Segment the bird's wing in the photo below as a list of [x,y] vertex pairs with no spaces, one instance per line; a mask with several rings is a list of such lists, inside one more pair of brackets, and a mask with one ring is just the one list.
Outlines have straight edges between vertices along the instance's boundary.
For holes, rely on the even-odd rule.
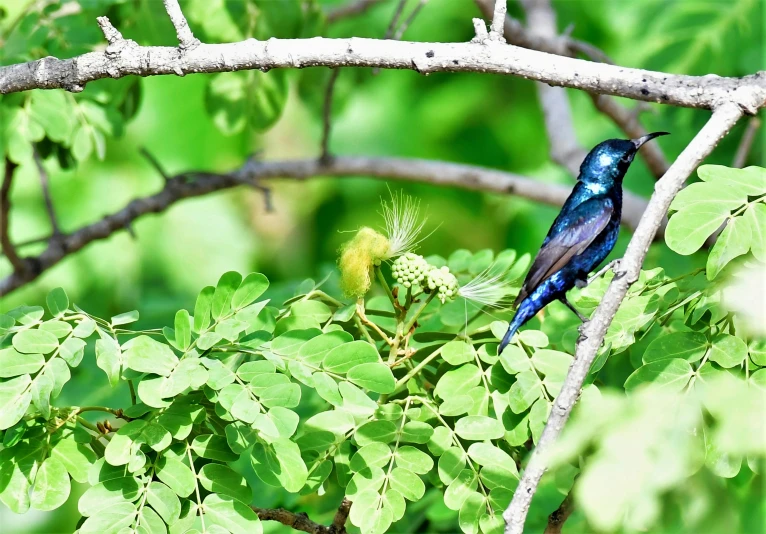
[[606,197],[595,197],[582,203],[568,213],[561,215],[554,225],[562,229],[553,235],[549,235],[535,259],[527,275],[514,305],[517,305],[533,291],[545,280],[564,267],[575,256],[583,252],[606,227],[614,211],[613,201]]

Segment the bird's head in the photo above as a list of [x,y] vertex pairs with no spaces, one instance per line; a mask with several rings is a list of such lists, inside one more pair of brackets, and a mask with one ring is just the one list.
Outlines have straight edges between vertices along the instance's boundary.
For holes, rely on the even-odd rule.
[[666,132],[654,132],[633,140],[612,139],[604,141],[592,149],[581,164],[579,180],[586,182],[601,183],[620,183],[641,146],[659,136],[670,134]]

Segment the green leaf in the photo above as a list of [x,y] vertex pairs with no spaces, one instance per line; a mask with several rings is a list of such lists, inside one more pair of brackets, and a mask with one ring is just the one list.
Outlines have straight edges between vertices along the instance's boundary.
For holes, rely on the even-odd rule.
[[421,475],[428,473],[433,467],[434,463],[432,458],[424,452],[412,446],[403,446],[397,449],[395,456],[397,466],[404,468]]
[[[299,405],[301,394],[301,389],[299,385],[291,382],[292,383],[278,384],[269,387],[260,393],[259,399],[262,404],[268,407],[276,407],[293,408]],[[285,375],[276,375],[280,377]]]
[[573,357],[569,354],[558,351],[546,349],[537,349],[532,357],[532,361],[537,371],[550,378],[563,380],[566,376]]
[[196,333],[200,333],[208,327],[210,323],[210,314],[212,303],[212,301],[215,290],[214,286],[207,286],[201,290],[196,301],[194,311],[194,330]]
[[747,346],[743,340],[737,337],[727,334],[718,334],[712,340],[709,359],[725,368],[731,368],[742,364],[747,355],[748,351]]
[[549,343],[548,337],[543,331],[530,329],[519,332],[518,336],[520,341],[527,346],[539,348],[546,347]]
[[128,367],[139,372],[152,373],[167,377],[178,364],[179,359],[168,346],[155,340],[148,336],[143,335],[132,339],[123,345],[125,352],[125,360]]
[[316,300],[303,300],[293,303],[290,308],[291,315],[298,317],[301,316],[309,317],[320,323],[323,323],[329,320],[332,315],[330,308],[323,302]]
[[353,337],[348,333],[344,331],[333,331],[313,338],[301,345],[297,353],[297,357],[306,363],[316,366],[320,364],[329,351],[345,343],[353,341]]
[[30,354],[35,353],[48,354],[52,352],[59,346],[59,342],[55,335],[47,331],[34,329],[20,331],[13,337],[12,342],[13,346],[18,352]]
[[308,470],[300,455],[300,450],[297,444],[287,439],[280,438],[265,446],[259,443],[254,446],[251,458],[251,462],[256,473],[267,484],[284,487],[289,492],[299,492],[306,482],[308,477]]
[[506,467],[515,472],[517,471],[515,462],[508,453],[489,443],[481,442],[471,444],[467,452],[471,459],[481,466],[498,465]]
[[35,477],[34,485],[30,497],[31,506],[36,509],[44,511],[48,511],[53,510],[65,503],[68,498],[71,490],[71,486],[69,476],[65,467],[57,458],[49,457],[42,464]]
[[312,375],[312,378],[316,392],[326,401],[335,406],[341,406],[342,400],[338,386],[334,379],[325,373],[321,372],[317,372]]
[[115,507],[134,501],[138,498],[140,487],[136,478],[132,477],[123,477],[117,476],[93,485],[85,491],[78,501],[78,509],[81,514],[86,517],[96,516],[108,511]]
[[708,237],[719,228],[729,215],[729,211],[725,205],[712,200],[710,202],[696,205],[693,210],[681,210],[670,217],[665,233],[666,242],[669,248],[680,255],[688,255],[700,249]]
[[39,328],[44,331],[49,332],[55,336],[59,339],[67,337],[72,331],[72,327],[69,323],[52,319],[53,320],[46,321],[40,324]]
[[681,391],[685,388],[694,372],[690,365],[686,360],[676,358],[656,361],[644,365],[632,373],[625,382],[625,390],[631,391],[644,384],[650,384],[653,386],[666,388],[675,391]]
[[73,126],[73,113],[71,107],[68,103],[65,94],[53,91],[38,91],[30,92],[29,108],[30,116],[39,124],[44,128],[47,137],[52,140],[59,143],[66,143],[70,138]]
[[389,463],[391,456],[391,450],[389,446],[383,443],[378,442],[374,442],[360,448],[352,457],[350,461],[350,466],[352,470],[357,472],[367,468],[376,467],[381,468]]
[[533,371],[527,371],[516,374],[516,379],[508,393],[509,406],[514,413],[519,414],[527,410],[536,400],[542,396],[542,384],[537,374]]
[[194,490],[196,485],[194,476],[190,468],[177,459],[167,456],[162,456],[156,464],[156,474],[158,478],[168,486],[180,497],[188,497]]
[[702,333],[689,331],[690,332],[674,332],[666,335],[662,335],[651,342],[647,347],[642,357],[643,363],[648,363],[667,359],[678,358],[683,359],[691,363],[696,362],[702,359],[707,349],[707,339]]
[[234,310],[239,310],[247,306],[253,302],[265,292],[269,286],[269,282],[266,276],[260,273],[252,273],[247,275],[233,295],[231,305]]
[[129,502],[119,502],[106,508],[97,515],[93,515],[86,520],[78,530],[78,534],[116,534],[124,532],[124,529],[129,529],[133,523],[136,517],[136,508],[134,504]]
[[478,484],[478,480],[475,473],[470,469],[464,469],[449,485],[445,491],[444,496],[444,502],[447,507],[452,510],[460,510],[463,504],[470,494],[476,491]]
[[530,360],[523,348],[516,345],[508,345],[503,351],[500,357],[501,366],[510,374],[515,374],[520,372],[533,370],[530,364]]
[[96,328],[96,324],[94,320],[89,318],[83,318],[77,325],[74,329],[72,335],[78,338],[86,338],[93,334]]
[[440,398],[445,399],[456,395],[465,394],[472,388],[479,384],[481,380],[481,372],[475,364],[466,364],[458,368],[447,372],[438,380],[434,393]]
[[179,518],[181,511],[181,505],[177,495],[167,486],[161,482],[154,481],[149,484],[147,491],[147,502],[162,518],[165,522],[171,525]]
[[766,173],[762,167],[748,167],[744,169],[735,168],[717,165],[703,165],[698,168],[698,175],[703,181],[711,183],[720,184],[719,191],[728,190],[733,190],[742,196],[758,196],[766,193]]
[[139,312],[135,310],[127,312],[112,317],[111,322],[112,326],[117,326],[127,324],[138,321],[139,317]]
[[384,420],[378,420],[369,422],[363,425],[355,432],[354,436],[357,442],[360,446],[364,446],[374,442],[389,443],[395,440],[397,432],[397,427],[393,422]]
[[69,304],[69,300],[64,290],[59,287],[49,292],[46,298],[47,305],[49,310],[54,317],[61,317],[68,310]]
[[209,491],[230,496],[248,505],[252,499],[252,492],[244,478],[238,473],[226,466],[214,463],[210,463],[203,466],[198,473],[198,477],[201,485]]
[[40,370],[45,363],[45,359],[42,354],[23,354],[18,352],[12,348],[0,349],[0,377],[7,378],[28,374],[32,374]]
[[445,344],[442,350],[442,358],[448,363],[452,365],[459,365],[474,361],[476,356],[476,352],[472,345],[463,340],[454,340]]
[[0,430],[4,430],[16,424],[24,415],[32,400],[32,392],[30,386],[32,381],[29,375],[23,375],[0,383]]
[[187,310],[183,309],[177,311],[174,322],[175,337],[175,341],[178,348],[183,351],[187,349],[191,342],[191,325],[190,323],[191,319]]
[[321,330],[313,328],[307,329],[297,329],[289,330],[276,337],[271,344],[271,351],[277,354],[285,356],[290,356],[298,353],[301,347],[313,338],[321,335]]
[[464,439],[476,441],[502,438],[505,432],[503,425],[496,419],[484,416],[467,416],[458,420],[455,425],[455,431],[457,435]]
[[224,462],[232,462],[238,459],[239,455],[233,452],[229,446],[226,438],[217,435],[209,434],[195,436],[191,446],[194,452],[201,457]]
[[51,457],[60,461],[72,478],[78,482],[83,483],[88,482],[88,473],[96,460],[96,455],[90,448],[83,444],[76,441],[73,436],[69,436],[60,440],[51,451]]
[[22,306],[7,312],[7,315],[11,317],[20,324],[25,326],[37,324],[44,315],[44,309],[39,306]]
[[713,280],[730,261],[739,256],[747,253],[750,248],[752,235],[749,219],[742,217],[735,217],[728,221],[727,225],[718,237],[708,257],[706,269],[707,280]]
[[434,430],[432,426],[426,423],[418,421],[409,421],[402,427],[401,436],[401,441],[420,444],[425,444],[429,442],[433,434]]
[[234,294],[242,282],[242,278],[240,274],[234,271],[230,271],[223,274],[217,283],[211,303],[211,315],[214,321],[218,321],[222,317],[231,311],[231,305]]
[[107,375],[111,386],[115,387],[119,381],[121,369],[122,357],[121,348],[114,339],[107,337],[102,337],[95,342],[95,353],[97,366],[103,370]]
[[385,394],[392,393],[395,388],[395,379],[389,367],[385,364],[374,362],[376,363],[366,363],[355,366],[348,371],[347,376],[348,380],[361,387],[377,393]]
[[464,501],[459,511],[459,525],[462,531],[467,534],[478,534],[479,530],[479,519],[482,513],[486,511],[485,501],[483,496],[477,492],[470,492]]
[[287,97],[287,73],[279,71],[272,71],[267,74],[257,71],[218,73],[211,77],[205,91],[205,106],[217,128],[226,135],[232,135],[242,131],[248,126],[256,130],[265,130],[279,118]]
[[376,349],[371,345],[365,341],[358,340],[343,344],[334,348],[327,353],[322,363],[323,368],[328,371],[334,373],[343,374],[347,372],[352,368],[358,365],[365,363],[379,362],[380,358]]
[[221,527],[231,534],[262,534],[263,530],[261,523],[256,514],[250,507],[228,496],[215,494],[210,494],[203,500],[205,523],[211,525],[216,525]]
[[167,530],[163,521],[157,513],[151,508],[145,505],[140,511],[137,520],[137,534],[166,534]]
[[439,406],[439,414],[447,416],[456,416],[464,414],[473,408],[473,398],[469,395],[456,395],[448,398]]
[[392,471],[389,478],[389,483],[391,488],[401,493],[404,498],[413,501],[417,501],[421,499],[425,492],[425,486],[421,479],[416,474],[409,470],[400,467],[396,467]]

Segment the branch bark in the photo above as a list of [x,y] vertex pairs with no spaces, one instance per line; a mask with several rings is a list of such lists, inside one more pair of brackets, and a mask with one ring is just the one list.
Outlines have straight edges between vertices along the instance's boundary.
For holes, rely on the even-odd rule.
[[313,534],[345,534],[346,530],[345,526],[352,503],[348,499],[344,498],[339,507],[330,526],[326,526],[313,521],[304,513],[296,513],[283,509],[267,509],[255,507],[251,507],[262,521],[276,521],[297,530]]
[[757,117],[752,117],[749,121],[736,152],[735,156],[732,162],[732,167],[736,168],[740,168],[744,167],[753,144],[758,130],[761,125],[761,120]]
[[540,480],[547,467],[547,454],[559,436],[573,408],[596,354],[602,343],[607,330],[630,286],[638,279],[641,267],[649,247],[673,199],[687,178],[742,116],[743,110],[734,102],[727,102],[717,108],[708,122],[675,161],[662,179],[657,182],[654,193],[610,285],[590,321],[586,323],[577,344],[575,356],[561,390],[555,401],[544,430],[511,502],[505,512],[506,534],[522,534],[529,507]]
[[25,263],[18,255],[10,239],[9,232],[9,214],[11,206],[10,197],[10,191],[12,184],[15,171],[17,164],[6,158],[5,163],[4,177],[0,189],[0,246],[4,254],[8,259],[12,266],[15,274],[21,274],[27,271]]
[[[164,186],[158,193],[131,201],[124,208],[74,232],[49,241],[47,248],[37,257],[27,259],[28,268],[21,272],[15,272],[0,281],[0,297],[32,281],[66,257],[95,241],[106,238],[121,230],[130,228],[134,220],[144,215],[163,211],[178,201],[242,185],[265,189],[261,182],[270,179],[304,180],[320,176],[348,177],[363,176],[430,183],[435,185],[514,195],[555,206],[561,206],[570,193],[570,188],[564,185],[544,183],[510,173],[476,166],[429,160],[398,158],[338,156],[325,161],[317,159],[267,162],[251,160],[240,169],[228,174],[192,172],[166,178]],[[622,222],[628,227],[637,225],[646,206],[646,201],[635,195],[626,195]]]
[[0,68],[0,95],[33,89],[64,89],[76,92],[92,81],[105,78],[118,78],[129,75],[141,76],[239,71],[252,69],[297,68],[316,66],[335,67],[371,67],[412,70],[425,74],[436,72],[483,72],[517,76],[553,85],[575,88],[591,92],[691,108],[712,109],[722,102],[735,101],[745,112],[753,114],[764,105],[766,98],[766,71],[739,78],[677,75],[598,63],[558,56],[514,46],[495,46],[479,43],[425,43],[359,38],[335,39],[317,37],[309,39],[270,39],[266,41],[249,40],[227,44],[202,44],[181,54],[174,47],[140,46],[133,41],[122,39],[123,46],[85,54],[64,60],[51,57]]
[[163,0],[164,6],[175,29],[179,43],[179,47],[183,50],[188,50],[195,47],[200,44],[199,40],[195,38],[183,13],[177,0]]

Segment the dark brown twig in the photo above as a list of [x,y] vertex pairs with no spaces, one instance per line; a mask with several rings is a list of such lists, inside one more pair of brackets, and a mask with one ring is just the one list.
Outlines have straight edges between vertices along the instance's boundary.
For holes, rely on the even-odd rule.
[[34,161],[38,169],[44,201],[51,225],[53,238],[58,237],[61,233],[57,220],[50,192],[50,183],[49,176],[43,164],[37,148],[34,148],[33,157]]
[[167,182],[170,178],[170,177],[158,160],[144,147],[140,147],[139,152],[152,166],[162,177]]
[[344,498],[336,513],[333,522],[329,527],[312,521],[306,513],[296,513],[283,509],[267,509],[255,507],[251,507],[262,521],[276,521],[293,529],[311,534],[346,534],[345,524],[350,510],[351,502]]
[[744,133],[733,160],[732,167],[737,168],[742,168],[745,164],[755,139],[757,132],[761,125],[761,119],[754,115],[750,120]]
[[329,151],[329,145],[332,122],[332,109],[334,88],[341,69],[333,69],[330,75],[326,89],[324,98],[323,117],[323,131],[321,145],[320,161],[324,163],[328,162],[332,157]]
[[547,525],[543,534],[561,534],[563,526],[566,521],[574,510],[574,504],[572,496],[572,491],[570,491],[559,507],[553,512],[549,516]]
[[18,256],[9,236],[9,214],[11,205],[10,198],[10,191],[12,184],[15,171],[17,164],[6,158],[5,165],[4,179],[0,188],[0,244],[4,254],[8,259],[14,270],[14,274],[23,274],[26,270],[26,263]]

